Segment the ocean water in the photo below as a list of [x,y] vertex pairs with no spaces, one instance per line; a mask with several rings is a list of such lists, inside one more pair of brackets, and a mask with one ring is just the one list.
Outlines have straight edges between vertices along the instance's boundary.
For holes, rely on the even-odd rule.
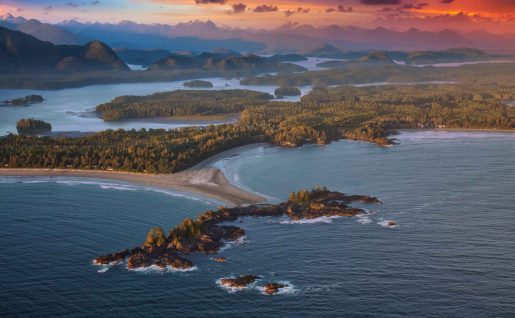
[[[72,131],[89,132],[120,128],[127,129],[174,128],[195,125],[203,125],[220,123],[220,121],[211,121],[192,123],[177,121],[167,121],[159,119],[131,120],[116,122],[105,122],[92,113],[97,105],[108,102],[118,96],[125,95],[135,95],[139,96],[148,95],[158,92],[165,92],[183,89],[192,89],[183,86],[184,81],[174,81],[172,82],[144,83],[130,83],[99,85],[92,85],[79,88],[71,88],[52,90],[13,89],[0,89],[0,101],[8,100],[32,94],[42,95],[45,100],[41,103],[25,107],[0,106],[0,135],[4,135],[9,132],[16,133],[16,121],[23,118],[33,118],[43,120],[51,123],[54,131]],[[239,84],[239,79],[205,78],[215,86],[209,90],[246,89],[274,94],[276,86],[244,86]],[[300,101],[300,96],[282,98],[281,101]],[[303,96],[312,89],[308,86],[300,88]]]
[[[106,268],[91,265],[91,260],[97,255],[136,245],[142,241],[148,228],[158,224],[167,230],[186,216],[193,216],[217,204],[200,199],[194,200],[120,183],[99,180],[2,178],[0,184],[0,313],[4,316],[73,317],[134,317],[157,316],[184,317],[404,317],[512,317],[515,310],[515,192],[515,134],[468,132],[421,132],[400,133],[398,146],[385,148],[359,142],[337,142],[327,146],[308,146],[296,149],[283,149],[259,146],[217,163],[234,183],[268,196],[271,201],[286,199],[290,191],[321,184],[343,192],[378,196],[385,204],[368,207],[370,214],[359,218],[326,218],[313,222],[294,223],[284,219],[264,218],[256,219],[246,218],[236,224],[247,231],[245,240],[219,253],[228,259],[226,263],[218,263],[203,255],[191,257],[198,269],[190,272],[128,271],[122,266]],[[258,274],[262,279],[248,289],[232,292],[217,285],[219,278],[243,274]],[[265,296],[258,288],[268,281],[288,283],[291,287],[284,294]],[[398,228],[383,227],[385,220],[396,220]]]

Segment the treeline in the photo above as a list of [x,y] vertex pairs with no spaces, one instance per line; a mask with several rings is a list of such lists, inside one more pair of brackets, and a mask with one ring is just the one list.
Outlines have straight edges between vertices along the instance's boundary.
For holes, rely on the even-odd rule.
[[118,97],[108,103],[97,105],[96,110],[104,120],[112,121],[135,118],[165,117],[206,114],[239,113],[245,108],[254,105],[263,103],[275,97],[266,93],[247,90],[225,90],[219,91],[197,90],[178,90],[172,92],[158,93],[147,96],[124,96]]
[[465,84],[483,84],[502,85],[508,83],[512,83],[515,76],[515,63],[482,64],[466,65],[459,67],[423,67],[407,66],[385,63],[345,62],[339,64],[338,68],[319,71],[310,71],[299,73],[280,73],[276,75],[258,76],[244,78],[239,82],[243,85],[271,85],[289,87],[307,86],[307,85],[324,87],[334,85],[348,85],[378,83],[382,82],[401,83],[410,82],[415,83],[419,82],[440,81],[457,82]]
[[[137,131],[111,130],[77,138],[63,137],[53,138],[10,135],[0,139],[0,164],[5,167],[65,168],[133,171],[151,173],[169,173],[181,171],[224,150],[256,142],[267,142],[286,147],[295,147],[310,143],[325,143],[344,138],[368,141],[380,144],[389,144],[388,136],[390,129],[413,128],[470,128],[515,129],[515,108],[505,105],[504,100],[515,99],[515,86],[416,85],[400,86],[356,88],[352,87],[317,88],[298,102],[273,102],[267,101],[245,108],[241,113],[239,122],[225,125],[183,128],[171,130],[145,130]],[[231,95],[230,90],[218,93]]]

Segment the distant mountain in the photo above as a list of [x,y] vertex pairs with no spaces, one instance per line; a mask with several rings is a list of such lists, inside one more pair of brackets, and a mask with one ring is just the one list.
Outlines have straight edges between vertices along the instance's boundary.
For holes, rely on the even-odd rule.
[[87,42],[86,40],[71,32],[66,31],[59,27],[48,23],[42,23],[39,21],[34,19],[28,20],[22,17],[15,17],[9,14],[4,16],[0,17],[0,26],[25,33],[33,36],[43,41],[47,41],[57,45],[76,44],[82,44]]
[[0,21],[0,25],[19,28],[26,23],[25,31],[39,38],[61,44],[99,40],[115,48],[144,49],[161,49],[173,52],[183,51],[206,52],[222,47],[235,51],[245,53],[285,54],[294,53],[309,53],[319,57],[342,57],[339,51],[364,51],[375,50],[398,51],[428,51],[443,50],[456,47],[473,47],[496,53],[515,52],[515,33],[495,34],[480,30],[463,31],[445,30],[436,32],[420,30],[415,28],[404,31],[394,31],[380,27],[369,29],[353,26],[341,26],[337,25],[317,26],[306,24],[287,23],[273,30],[255,29],[235,29],[218,26],[213,21],[201,21],[197,20],[174,25],[158,24],[142,24],[129,21],[123,21],[117,24],[107,23],[83,23],[75,21],[68,21],[55,25],[31,22],[21,17],[5,16]]
[[6,28],[0,27],[0,70],[7,72],[19,71],[50,70],[75,71],[106,70],[128,70],[127,66],[116,54],[112,49],[103,43],[98,41],[93,41],[83,46],[77,45],[55,45],[49,42],[41,41],[30,35],[18,31],[14,31]]
[[196,56],[173,54],[168,57],[157,62],[149,66],[150,71],[176,70],[179,69],[201,69],[213,71],[230,72],[258,73],[267,72],[293,72],[304,71],[305,69],[299,66],[293,64],[283,63],[273,57],[267,58],[251,54],[247,55],[242,55],[238,53],[230,54],[230,52],[222,52],[218,51],[218,53],[214,52],[203,53]]

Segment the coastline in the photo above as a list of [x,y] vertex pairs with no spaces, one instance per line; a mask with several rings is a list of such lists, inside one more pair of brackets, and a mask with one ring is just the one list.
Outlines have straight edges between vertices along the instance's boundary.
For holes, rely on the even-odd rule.
[[148,174],[128,172],[91,170],[67,169],[15,168],[0,168],[0,176],[21,177],[36,177],[40,176],[49,177],[75,177],[101,179],[124,181],[134,184],[179,191],[207,197],[224,202],[230,207],[251,204],[264,203],[265,199],[257,195],[246,192],[229,183],[224,174],[219,169],[209,168],[205,168],[191,169],[174,174]]

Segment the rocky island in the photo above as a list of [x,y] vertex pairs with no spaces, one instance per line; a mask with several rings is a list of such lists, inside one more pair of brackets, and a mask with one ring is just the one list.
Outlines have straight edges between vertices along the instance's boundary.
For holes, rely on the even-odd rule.
[[38,103],[42,103],[44,99],[41,95],[27,95],[27,96],[10,100],[5,100],[0,103],[4,105],[5,106],[27,106]]
[[95,259],[93,263],[99,265],[113,265],[127,261],[127,267],[131,269],[155,266],[162,268],[170,267],[174,269],[188,269],[193,267],[193,263],[184,256],[195,253],[216,254],[228,242],[234,241],[244,236],[246,232],[239,227],[219,224],[228,221],[235,221],[241,217],[277,217],[286,216],[293,220],[310,219],[328,216],[344,216],[349,217],[367,213],[364,209],[351,206],[355,201],[367,204],[381,204],[380,200],[374,197],[363,195],[349,195],[342,193],[328,190],[324,187],[318,187],[314,189],[291,193],[289,200],[276,205],[268,204],[229,208],[222,207],[215,211],[210,210],[203,213],[194,220],[187,218],[179,225],[170,230],[167,237],[161,228],[157,227],[152,228],[147,235],[146,240],[142,245],[129,250],[127,249],[114,253],[101,256]]
[[188,81],[183,83],[184,88],[185,87],[194,88],[212,88],[213,86],[213,84],[211,82],[202,80],[191,80],[193,81]]

